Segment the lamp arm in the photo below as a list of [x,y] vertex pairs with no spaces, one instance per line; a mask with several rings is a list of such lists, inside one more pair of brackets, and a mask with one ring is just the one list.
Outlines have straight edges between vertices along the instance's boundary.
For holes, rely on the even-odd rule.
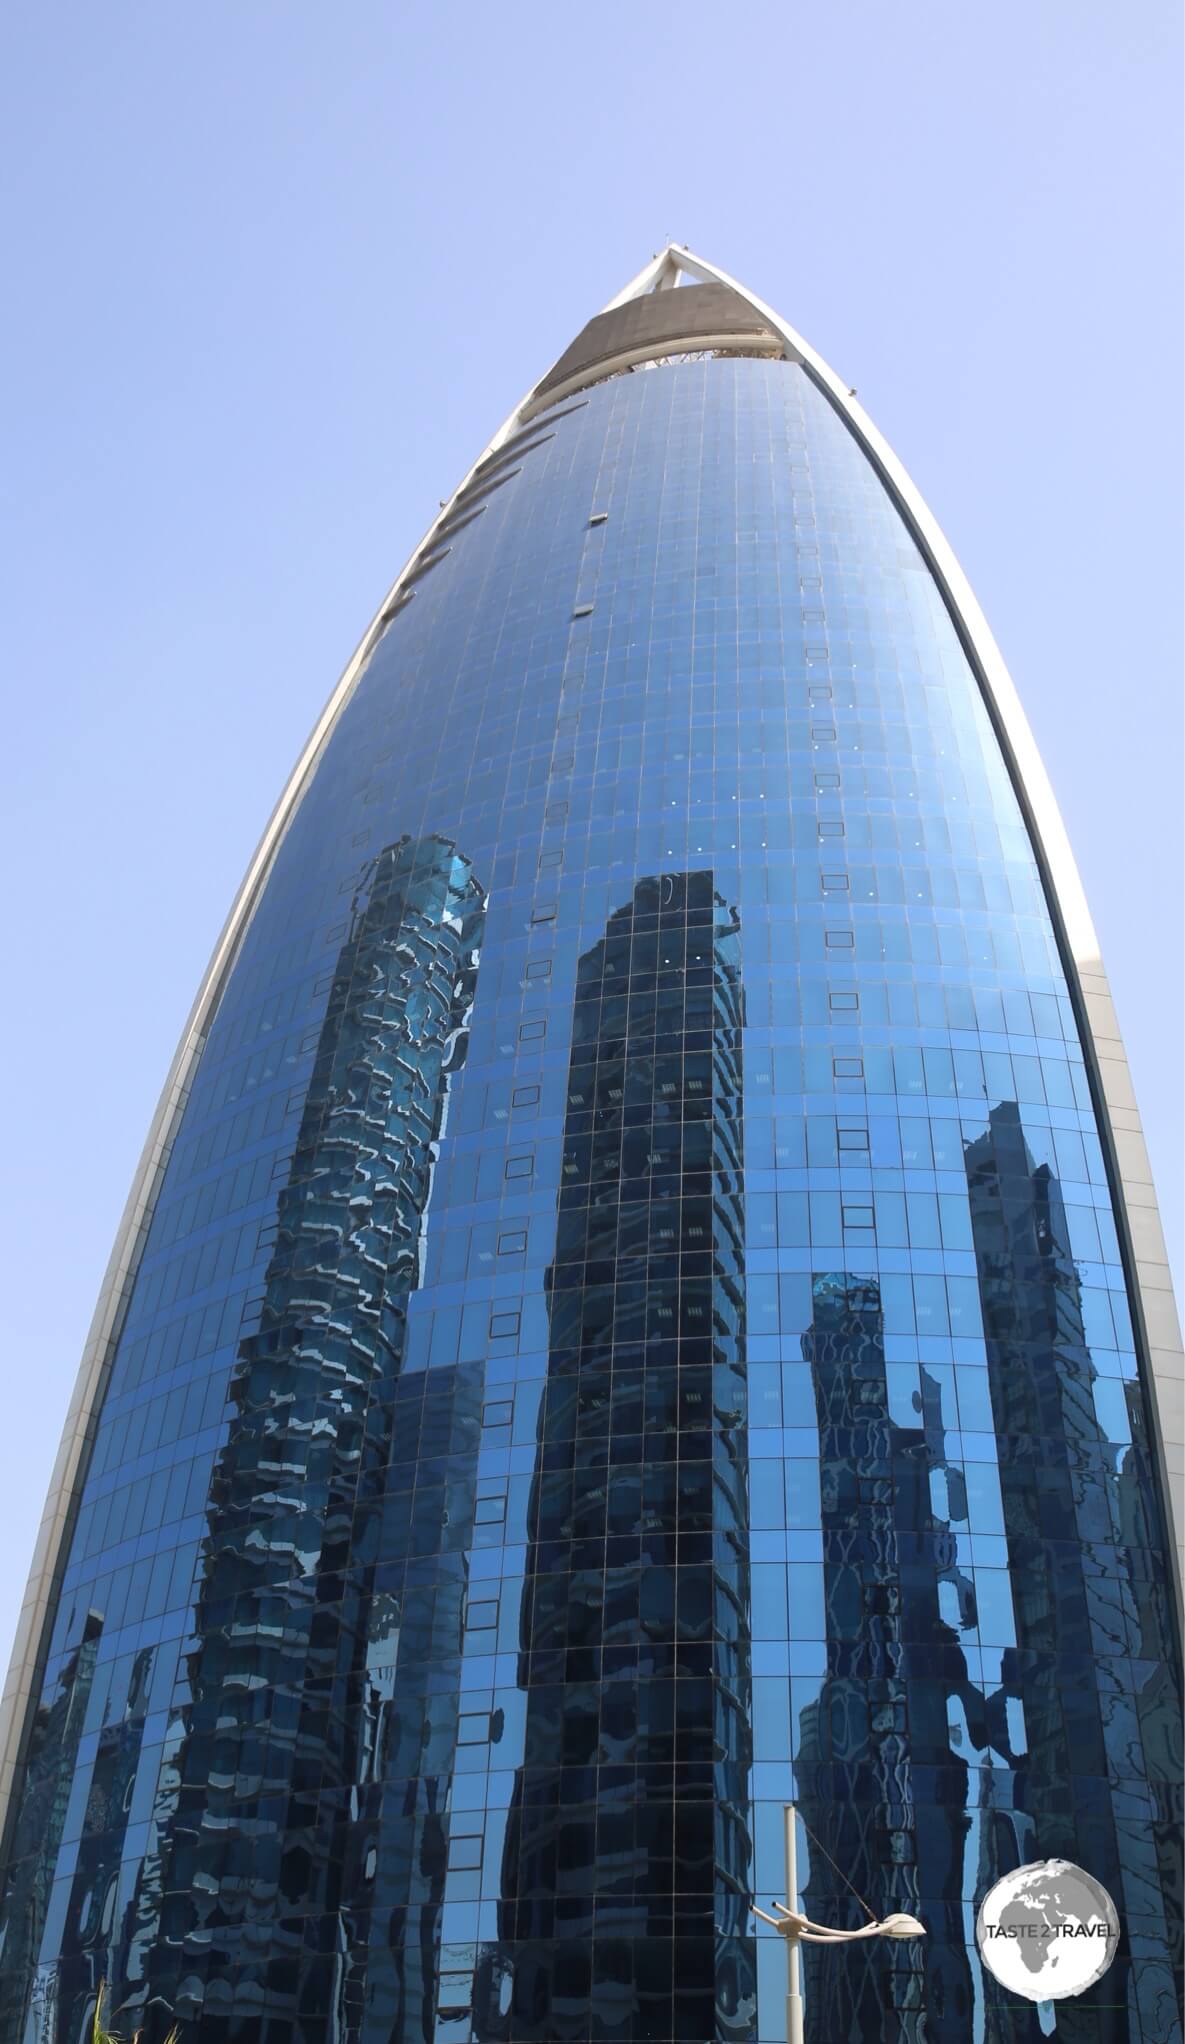
[[823,1943],[838,1942],[848,1942],[882,1934],[882,1925],[878,1920],[856,1930],[843,1930],[818,1924],[798,1912],[790,1912],[783,1909],[779,1928],[806,1941]]
[[924,1927],[914,1919],[897,1914],[882,1920],[874,1921],[855,1930],[843,1930],[818,1924],[798,1911],[791,1911],[784,1903],[774,1902],[779,1917],[773,1917],[755,1904],[751,1905],[755,1915],[795,1942],[811,1942],[823,1944],[846,1943],[878,1936],[901,1937],[926,1936]]
[[878,1922],[859,1929],[850,1931],[837,1930],[811,1924],[809,1928],[805,1927],[798,1932],[801,1941],[828,1944],[839,1942],[844,1943],[879,1935],[882,1928]]

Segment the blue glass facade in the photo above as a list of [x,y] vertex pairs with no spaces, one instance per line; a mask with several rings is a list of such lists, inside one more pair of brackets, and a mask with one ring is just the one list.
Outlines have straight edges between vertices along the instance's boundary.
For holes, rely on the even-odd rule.
[[[750,1911],[783,1893],[782,1804],[800,1804],[806,1909],[837,1926],[903,1908],[927,1924],[926,1941],[807,1954],[805,2000],[810,2043],[1178,2044],[1180,1667],[1147,1405],[1085,1057],[1033,848],[981,692],[932,575],[873,467],[807,371],[787,360],[688,359],[614,377],[546,409],[469,484],[389,618],[283,842],[221,998],[172,1150],[121,1335],[72,1535],[9,1850],[0,1973],[0,2031],[24,2044],[74,2044],[105,1979],[122,2028],[223,2044],[455,2044],[604,2039],[781,2044],[785,1951]],[[1106,1882],[1124,1924],[1120,1957],[1082,1999],[1040,2009],[993,1986],[974,1951],[974,1909],[999,1873],[1048,1855],[1075,1859]]]

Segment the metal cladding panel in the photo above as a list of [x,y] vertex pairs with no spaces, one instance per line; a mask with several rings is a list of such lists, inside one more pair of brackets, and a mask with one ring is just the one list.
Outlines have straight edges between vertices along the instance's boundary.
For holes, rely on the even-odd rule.
[[631,301],[591,319],[537,388],[539,396],[632,351],[667,346],[672,350],[690,351],[710,336],[776,337],[775,329],[742,296],[725,286],[715,282],[654,293]]

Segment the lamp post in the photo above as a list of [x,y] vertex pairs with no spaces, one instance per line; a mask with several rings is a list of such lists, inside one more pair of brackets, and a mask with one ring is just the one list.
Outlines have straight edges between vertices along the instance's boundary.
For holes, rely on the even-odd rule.
[[902,1939],[926,1936],[925,1928],[916,1917],[903,1913],[892,1913],[882,1920],[875,1920],[857,1930],[837,1930],[816,1924],[799,1912],[795,1823],[795,1806],[785,1805],[785,1840],[787,1904],[775,1903],[777,1918],[754,1906],[754,1913],[779,1931],[786,1941],[787,1959],[787,1987],[786,2026],[787,2044],[804,2044],[803,2011],[800,1976],[800,1946],[803,1941],[828,1945],[843,1944],[876,1936]]

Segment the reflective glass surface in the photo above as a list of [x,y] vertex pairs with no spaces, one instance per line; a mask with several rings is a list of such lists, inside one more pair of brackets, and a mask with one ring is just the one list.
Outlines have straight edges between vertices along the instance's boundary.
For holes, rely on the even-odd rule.
[[[805,1952],[809,2043],[1178,2044],[1180,1685],[1147,1406],[1085,1060],[1031,843],[978,687],[924,560],[846,426],[795,364],[695,359],[619,376],[534,420],[467,491],[386,627],[286,836],[220,1003],[176,1138],[123,1326],[65,1567],[5,1878],[0,2034],[26,2044],[76,2044],[104,1979],[121,2029],[228,2044],[505,2044],[520,2040],[782,2044],[785,1948],[750,1912],[784,1895],[782,1805],[801,1808],[800,1883],[809,1915],[844,1928],[897,1909],[921,1916],[927,1939]],[[1106,1883],[1124,1928],[1116,1963],[1080,2000],[1038,2008],[992,1985],[974,1951],[975,1908],[1001,1872],[1045,1856],[1075,1859]]]

